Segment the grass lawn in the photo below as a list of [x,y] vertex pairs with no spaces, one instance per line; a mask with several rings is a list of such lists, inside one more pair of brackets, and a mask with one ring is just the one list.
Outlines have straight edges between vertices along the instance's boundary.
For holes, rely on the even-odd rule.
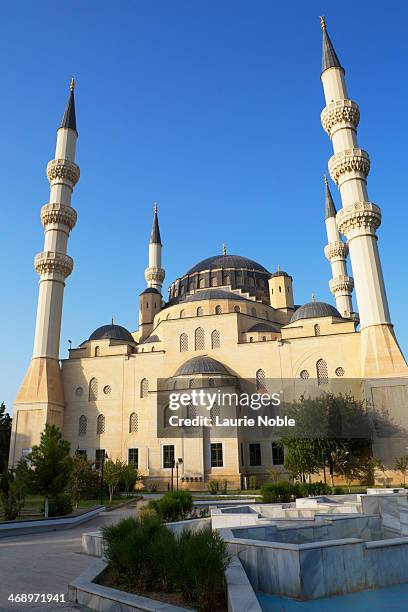
[[[17,520],[24,520],[28,518],[40,518],[42,515],[41,509],[44,502],[44,497],[40,495],[27,495],[21,515]],[[131,501],[133,497],[128,498],[121,496],[115,496],[112,500],[112,504],[109,503],[109,497],[104,497],[104,503],[105,507],[110,508],[127,501]],[[80,500],[78,510],[84,510],[101,504],[99,498],[91,499]],[[5,519],[0,505],[0,521]]]

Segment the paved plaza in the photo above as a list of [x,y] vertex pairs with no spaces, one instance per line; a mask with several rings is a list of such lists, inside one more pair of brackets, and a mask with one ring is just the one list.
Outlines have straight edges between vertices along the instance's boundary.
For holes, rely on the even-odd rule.
[[76,606],[68,602],[64,604],[53,603],[49,604],[42,603],[36,604],[14,604],[8,601],[9,594],[26,593],[41,593],[64,594],[67,601],[67,585],[93,562],[93,558],[83,554],[81,550],[81,537],[83,532],[92,531],[106,525],[116,522],[125,517],[134,516],[137,511],[133,508],[121,508],[109,512],[105,512],[88,522],[71,529],[39,534],[30,534],[0,539],[0,612],[12,611],[16,612],[38,610],[45,612],[54,612],[64,610],[81,610],[80,606]]

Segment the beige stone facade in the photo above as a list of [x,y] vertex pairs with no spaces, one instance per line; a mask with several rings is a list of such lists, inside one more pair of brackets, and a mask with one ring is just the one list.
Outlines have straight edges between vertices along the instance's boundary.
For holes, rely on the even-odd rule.
[[[357,146],[357,130],[360,114],[357,104],[348,99],[343,71],[323,24],[323,84],[327,106],[322,113],[322,124],[333,144],[334,154],[329,163],[330,176],[339,187],[343,208],[337,213],[326,181],[326,225],[328,242],[324,252],[333,270],[330,285],[337,307],[313,300],[302,306],[296,305],[296,280],[279,268],[275,273],[245,257],[224,254],[204,260],[170,284],[168,300],[163,299],[162,247],[156,206],[148,250],[147,287],[140,297],[139,328],[132,333],[113,323],[97,330],[80,347],[69,350],[69,358],[59,362],[59,340],[65,277],[72,271],[72,261],[67,254],[67,240],[77,218],[71,206],[71,194],[80,173],[75,163],[76,125],[72,118],[73,91],[58,136],[56,159],[47,166],[51,190],[50,203],[41,212],[46,234],[44,251],[35,261],[41,279],[33,359],[16,400],[10,463],[14,465],[38,440],[46,421],[60,426],[73,451],[79,450],[95,461],[103,449],[110,458],[133,461],[148,479],[168,483],[171,473],[170,462],[180,458],[179,476],[187,486],[200,488],[210,479],[227,480],[230,485],[239,485],[243,475],[256,475],[261,482],[270,467],[284,472],[282,456],[273,441],[273,435],[257,440],[253,433],[240,430],[236,435],[223,436],[222,428],[200,427],[195,437],[159,435],[158,420],[166,418],[157,404],[161,391],[158,381],[169,378],[174,389],[211,388],[235,389],[247,383],[257,391],[276,381],[296,398],[304,392],[306,381],[314,380],[320,390],[345,390],[344,381],[348,380],[355,395],[388,414],[399,427],[399,435],[376,440],[375,452],[391,467],[395,457],[405,453],[408,438],[405,433],[408,410],[408,370],[393,331],[377,245],[376,231],[382,219],[379,207],[369,202],[366,183],[370,166],[368,154]],[[352,290],[356,290],[358,313],[353,311]],[[347,272],[347,256],[351,259],[353,278]]]

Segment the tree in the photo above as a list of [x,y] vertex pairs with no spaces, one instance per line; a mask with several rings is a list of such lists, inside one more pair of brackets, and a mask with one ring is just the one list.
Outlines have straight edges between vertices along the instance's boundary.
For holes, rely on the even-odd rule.
[[40,445],[34,446],[28,458],[31,462],[33,469],[32,480],[34,489],[45,497],[45,503],[44,516],[48,519],[48,500],[49,496],[55,497],[64,492],[69,482],[73,467],[73,459],[69,456],[70,447],[69,442],[63,439],[60,431],[56,426],[47,424],[41,435]]
[[6,520],[15,520],[18,516],[21,509],[21,504],[16,493],[15,482],[13,472],[10,470],[4,472],[0,479],[0,499],[3,506],[4,514]]
[[119,483],[123,478],[123,475],[127,466],[126,463],[118,459],[114,462],[109,458],[104,464],[104,480],[107,485],[109,490],[110,504],[112,503],[112,499],[116,488]]
[[9,449],[10,443],[12,420],[11,416],[6,412],[6,407],[4,401],[0,405],[0,474],[2,474],[8,464]]
[[76,453],[73,459],[73,467],[68,486],[69,491],[75,504],[75,509],[78,509],[79,502],[84,492],[91,490],[95,487],[95,479],[97,479],[97,475],[92,468],[93,465],[91,461],[87,461],[82,455]]
[[124,484],[125,488],[126,495],[128,496],[130,491],[134,489],[136,483],[140,478],[138,471],[133,465],[129,464],[124,466],[121,479]]
[[21,458],[16,467],[14,471],[15,487],[16,493],[23,508],[26,496],[30,489],[32,485],[32,479],[33,471],[29,466],[26,458]]
[[328,393],[316,397],[302,398],[287,406],[286,413],[288,417],[295,420],[295,427],[280,428],[281,441],[286,448],[285,466],[293,477],[303,481],[312,475],[329,466],[333,485],[333,473],[339,473],[352,480],[367,469],[367,458],[371,456],[371,445],[373,434],[371,421],[364,408],[364,403],[348,395],[335,395]]
[[404,455],[400,457],[395,459],[395,469],[401,473],[403,480],[403,485],[405,488],[406,480],[406,476],[408,469],[408,455]]

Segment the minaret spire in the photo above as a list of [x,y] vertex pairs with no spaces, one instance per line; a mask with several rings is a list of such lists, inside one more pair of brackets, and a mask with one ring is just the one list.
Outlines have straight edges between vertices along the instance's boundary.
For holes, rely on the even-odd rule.
[[76,131],[76,124],[75,101],[74,96],[75,82],[73,77],[70,84],[70,92],[66,107],[64,113],[60,126],[60,128],[72,129],[72,130]]
[[325,20],[323,16],[320,17],[321,24],[322,34],[322,73],[329,68],[336,67],[343,69],[341,65],[330,38],[327,32],[326,24]]
[[158,208],[157,203],[154,203],[153,212],[153,223],[149,243],[149,264],[145,271],[145,277],[148,287],[157,289],[161,293],[163,281],[165,277],[165,271],[161,266],[162,245],[158,219]]
[[[62,429],[64,408],[65,404],[59,359],[60,336],[65,279],[72,273],[73,261],[67,254],[68,237],[76,222],[77,214],[70,204],[73,190],[80,177],[80,171],[75,159],[77,137],[73,88],[71,83],[70,93],[63,119],[57,133],[55,158],[47,164],[47,174],[50,185],[50,200],[41,208],[41,221],[44,227],[44,250],[35,257],[34,267],[40,277],[37,313],[33,354],[30,365],[15,401],[15,412],[16,418],[12,420],[14,429],[10,454],[10,465],[17,463],[21,457],[22,445],[29,447],[38,443],[45,424],[51,422]],[[25,422],[25,432],[19,433],[19,421]],[[20,411],[24,412],[24,419],[18,419],[17,415]]]
[[328,177],[324,176],[325,188],[325,222],[328,240],[328,244],[325,248],[325,254],[331,265],[333,276],[329,283],[329,287],[335,298],[337,309],[343,317],[347,318],[351,317],[352,311],[352,291],[354,286],[353,279],[348,276],[346,260],[348,251],[347,245],[342,240],[336,222],[336,210],[330,190],[327,178]]
[[[378,246],[376,231],[381,223],[381,209],[370,201],[367,189],[367,179],[370,169],[370,159],[368,153],[359,147],[357,139],[357,129],[360,117],[359,106],[348,97],[344,73],[327,33],[325,23],[323,19],[323,71],[321,75],[326,104],[321,114],[322,125],[332,142],[334,153],[328,164],[331,178],[338,186],[342,202],[342,209],[336,214],[336,223],[339,233],[346,235],[353,272],[361,329],[361,372],[363,377],[397,375],[402,371],[406,372],[406,364],[395,338],[391,321]],[[330,236],[327,250],[332,247]]]

